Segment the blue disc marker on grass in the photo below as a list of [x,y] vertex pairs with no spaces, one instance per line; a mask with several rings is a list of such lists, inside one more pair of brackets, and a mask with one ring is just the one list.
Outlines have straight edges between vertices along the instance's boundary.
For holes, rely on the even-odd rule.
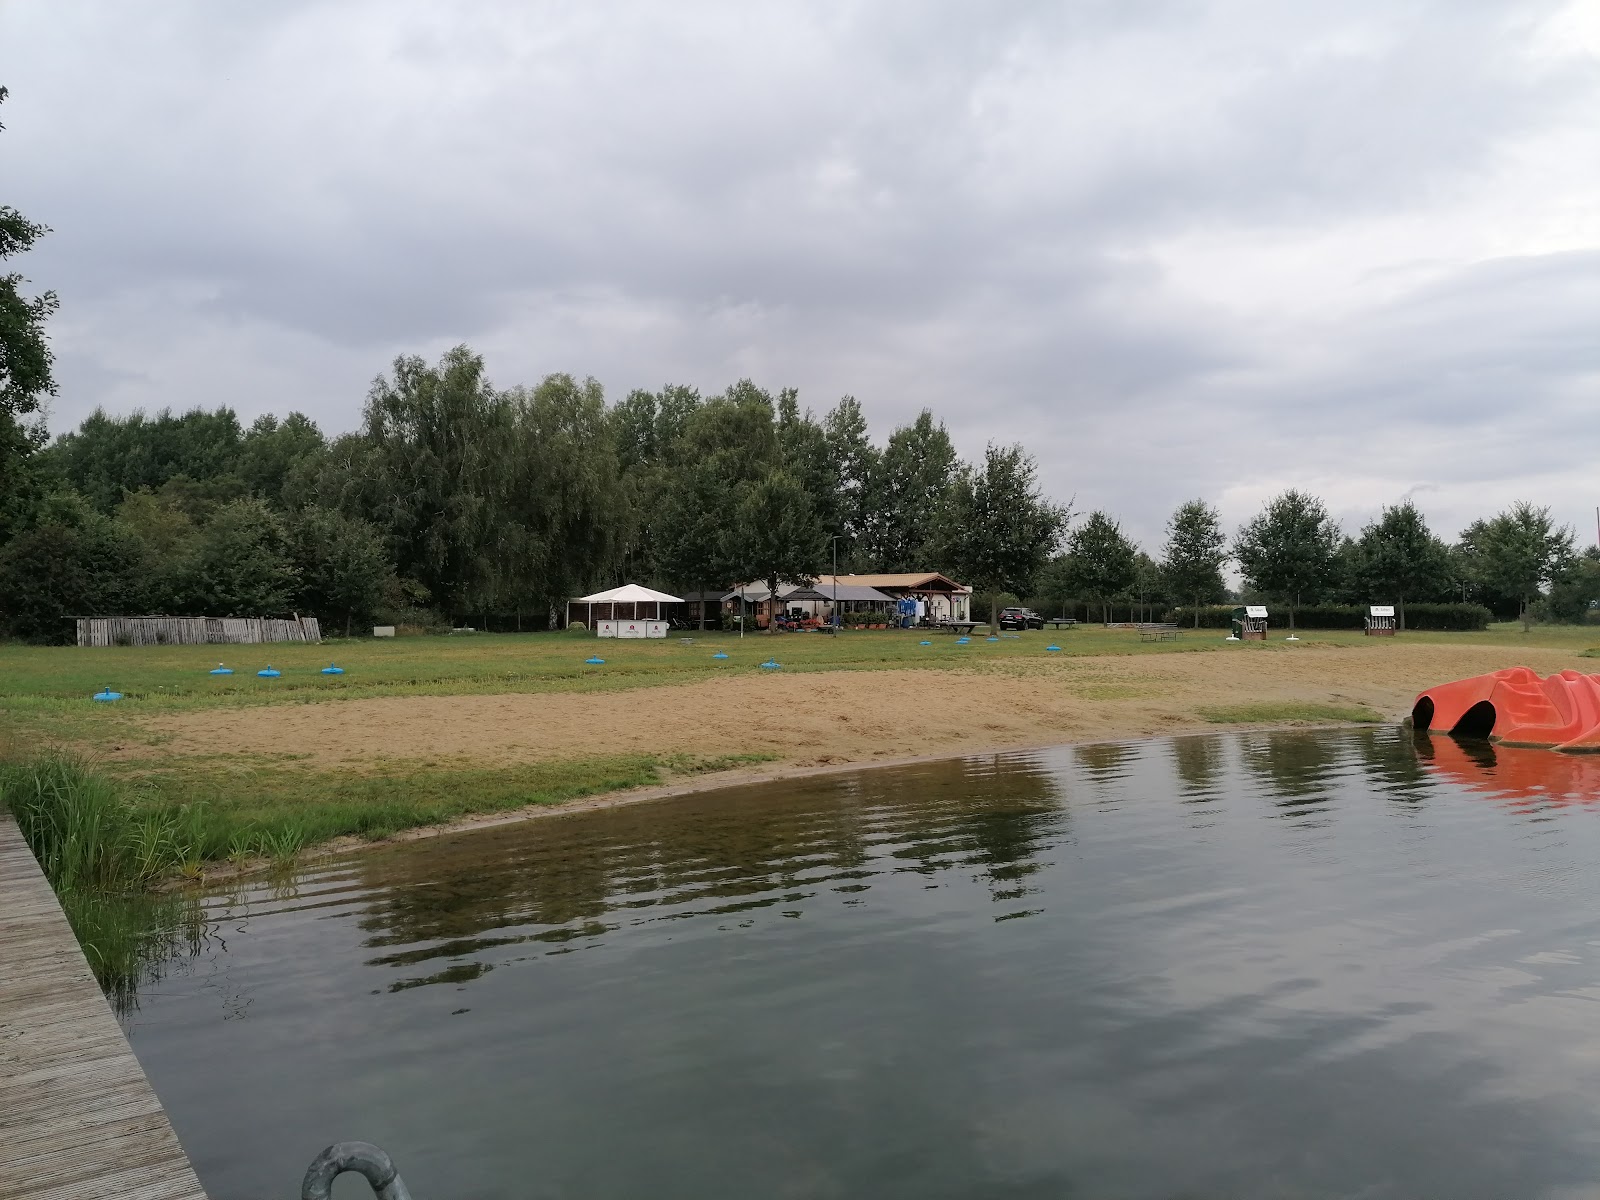
[[729,658],[729,654],[720,650],[711,656],[715,660],[725,660]]
[[226,667],[223,663],[218,663],[217,667],[211,670],[209,674],[213,676],[220,676],[231,675],[234,673],[232,669]]
[[257,676],[265,678],[277,678],[281,676],[281,671],[269,665],[268,667],[257,672]]
[[962,636],[956,640],[956,645],[965,645],[970,643],[970,638],[966,636]]
[[994,643],[998,642],[1001,639],[997,636],[991,635],[986,640],[987,642]]
[[923,640],[919,642],[919,646],[929,646],[932,644],[931,641]]
[[102,691],[93,695],[92,700],[99,702],[112,702],[117,701],[123,698],[123,694],[112,690],[108,684]]
[[595,655],[593,655],[584,661],[586,665],[604,665],[606,660]]
[[1059,652],[1062,648],[1053,643],[1045,648],[1047,652]]
[[334,664],[330,663],[328,667],[321,669],[321,673],[325,675],[341,675],[345,673],[343,669],[338,667]]
[[780,669],[782,665],[770,657],[768,660],[760,664],[760,667],[764,669]]

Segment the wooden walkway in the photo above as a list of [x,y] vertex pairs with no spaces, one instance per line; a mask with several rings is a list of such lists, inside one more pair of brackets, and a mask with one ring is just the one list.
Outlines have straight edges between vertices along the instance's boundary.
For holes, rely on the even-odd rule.
[[206,1200],[204,1194],[155,1094],[101,992],[52,890],[10,816],[0,811],[0,1200]]

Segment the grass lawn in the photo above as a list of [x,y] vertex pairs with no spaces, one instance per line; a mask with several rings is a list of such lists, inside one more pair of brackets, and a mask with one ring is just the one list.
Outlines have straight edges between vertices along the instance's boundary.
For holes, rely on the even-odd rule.
[[[354,771],[317,769],[286,746],[282,754],[163,755],[160,737],[141,728],[141,718],[215,707],[331,703],[368,697],[610,691],[704,680],[720,675],[759,675],[769,655],[781,663],[783,673],[900,668],[1026,673],[1028,661],[1114,655],[1274,655],[1295,653],[1280,628],[1266,644],[1227,644],[1220,630],[1186,630],[1176,642],[1142,643],[1134,631],[1084,627],[989,640],[981,629],[966,646],[948,634],[907,631],[851,631],[838,636],[695,634],[693,641],[602,641],[586,634],[487,634],[331,641],[322,645],[103,648],[0,646],[0,762],[25,763],[51,745],[85,756],[94,771],[112,780],[130,810],[157,823],[139,836],[157,837],[167,821],[186,874],[195,872],[198,858],[281,857],[307,844],[346,834],[376,836],[471,814],[548,803],[760,760],[771,755],[684,756],[616,753],[596,745],[583,757],[511,767],[435,762]],[[1394,640],[1365,638],[1357,631],[1303,631],[1299,646],[1342,646],[1354,654],[1380,655],[1402,643],[1542,648],[1579,656],[1600,642],[1600,628],[1500,626],[1478,633],[1411,633]],[[1218,724],[1371,719],[1376,714],[1360,705],[1301,703],[1220,707],[1200,714]],[[138,759],[93,766],[96,754],[117,745],[141,747]],[[89,697],[107,684],[126,698],[111,705]],[[256,670],[270,664],[283,672],[277,680],[258,679]],[[236,670],[233,676],[208,675],[220,659]],[[346,670],[340,677],[319,674],[332,661]],[[585,664],[596,653],[605,665]]]
[[[1141,642],[1134,631],[1085,627],[1060,631],[1031,631],[990,643],[981,628],[964,647],[948,634],[913,631],[849,631],[835,637],[819,634],[754,635],[696,634],[691,646],[674,637],[664,640],[601,640],[583,633],[484,634],[328,641],[319,646],[42,647],[0,644],[0,707],[14,719],[35,712],[83,712],[109,717],[128,710],[165,712],[220,705],[311,702],[378,696],[619,689],[692,681],[723,673],[756,671],[771,656],[787,671],[900,668],[963,669],[982,662],[1040,656],[1053,643],[1067,656],[1209,652],[1256,653],[1283,648],[1280,629],[1267,644],[1226,644],[1222,630],[1185,630],[1175,642]],[[1300,631],[1301,645],[1343,645],[1375,651],[1396,643],[1521,645],[1600,655],[1600,627],[1567,626],[1536,627],[1526,635],[1514,622],[1471,633],[1407,633],[1396,639],[1367,639],[1358,631]],[[94,704],[89,697],[107,684],[126,698],[116,705]],[[258,679],[255,671],[270,664],[283,672],[279,679]],[[318,674],[330,661],[347,670],[341,677]],[[236,671],[217,678],[207,673],[221,661]],[[602,667],[584,664],[592,653],[607,660]]]

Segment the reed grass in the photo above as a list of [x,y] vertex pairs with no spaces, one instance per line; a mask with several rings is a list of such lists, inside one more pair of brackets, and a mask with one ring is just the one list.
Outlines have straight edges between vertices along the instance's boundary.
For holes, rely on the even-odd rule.
[[199,902],[194,892],[175,892],[158,886],[172,880],[202,881],[210,863],[267,861],[276,868],[289,867],[308,846],[343,836],[379,838],[418,826],[658,782],[666,770],[683,775],[757,760],[757,755],[720,758],[622,756],[504,768],[360,776],[267,766],[248,771],[188,768],[131,780],[115,778],[89,760],[62,752],[0,761],[0,806],[10,811],[53,888],[93,970],[114,1007],[123,1012],[136,1002],[138,986],[158,972],[175,947],[199,937]]

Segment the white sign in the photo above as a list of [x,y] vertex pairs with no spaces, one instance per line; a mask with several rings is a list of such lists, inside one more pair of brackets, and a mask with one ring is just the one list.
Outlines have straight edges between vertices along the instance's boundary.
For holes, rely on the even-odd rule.
[[595,624],[597,636],[603,638],[614,638],[618,636],[618,622],[613,620],[599,620]]
[[396,628],[392,626],[373,626],[373,637],[385,637],[392,638],[396,636]]
[[615,636],[622,638],[644,638],[647,634],[645,621],[623,621],[616,622],[617,630]]
[[643,623],[646,631],[645,636],[649,638],[666,638],[668,630],[668,623],[664,620],[648,620]]
[[1375,617],[1393,617],[1395,614],[1395,607],[1391,605],[1372,605],[1369,609],[1369,615]]
[[1268,617],[1268,611],[1265,606],[1255,605],[1246,605],[1246,616],[1249,618],[1260,618],[1264,619]]

